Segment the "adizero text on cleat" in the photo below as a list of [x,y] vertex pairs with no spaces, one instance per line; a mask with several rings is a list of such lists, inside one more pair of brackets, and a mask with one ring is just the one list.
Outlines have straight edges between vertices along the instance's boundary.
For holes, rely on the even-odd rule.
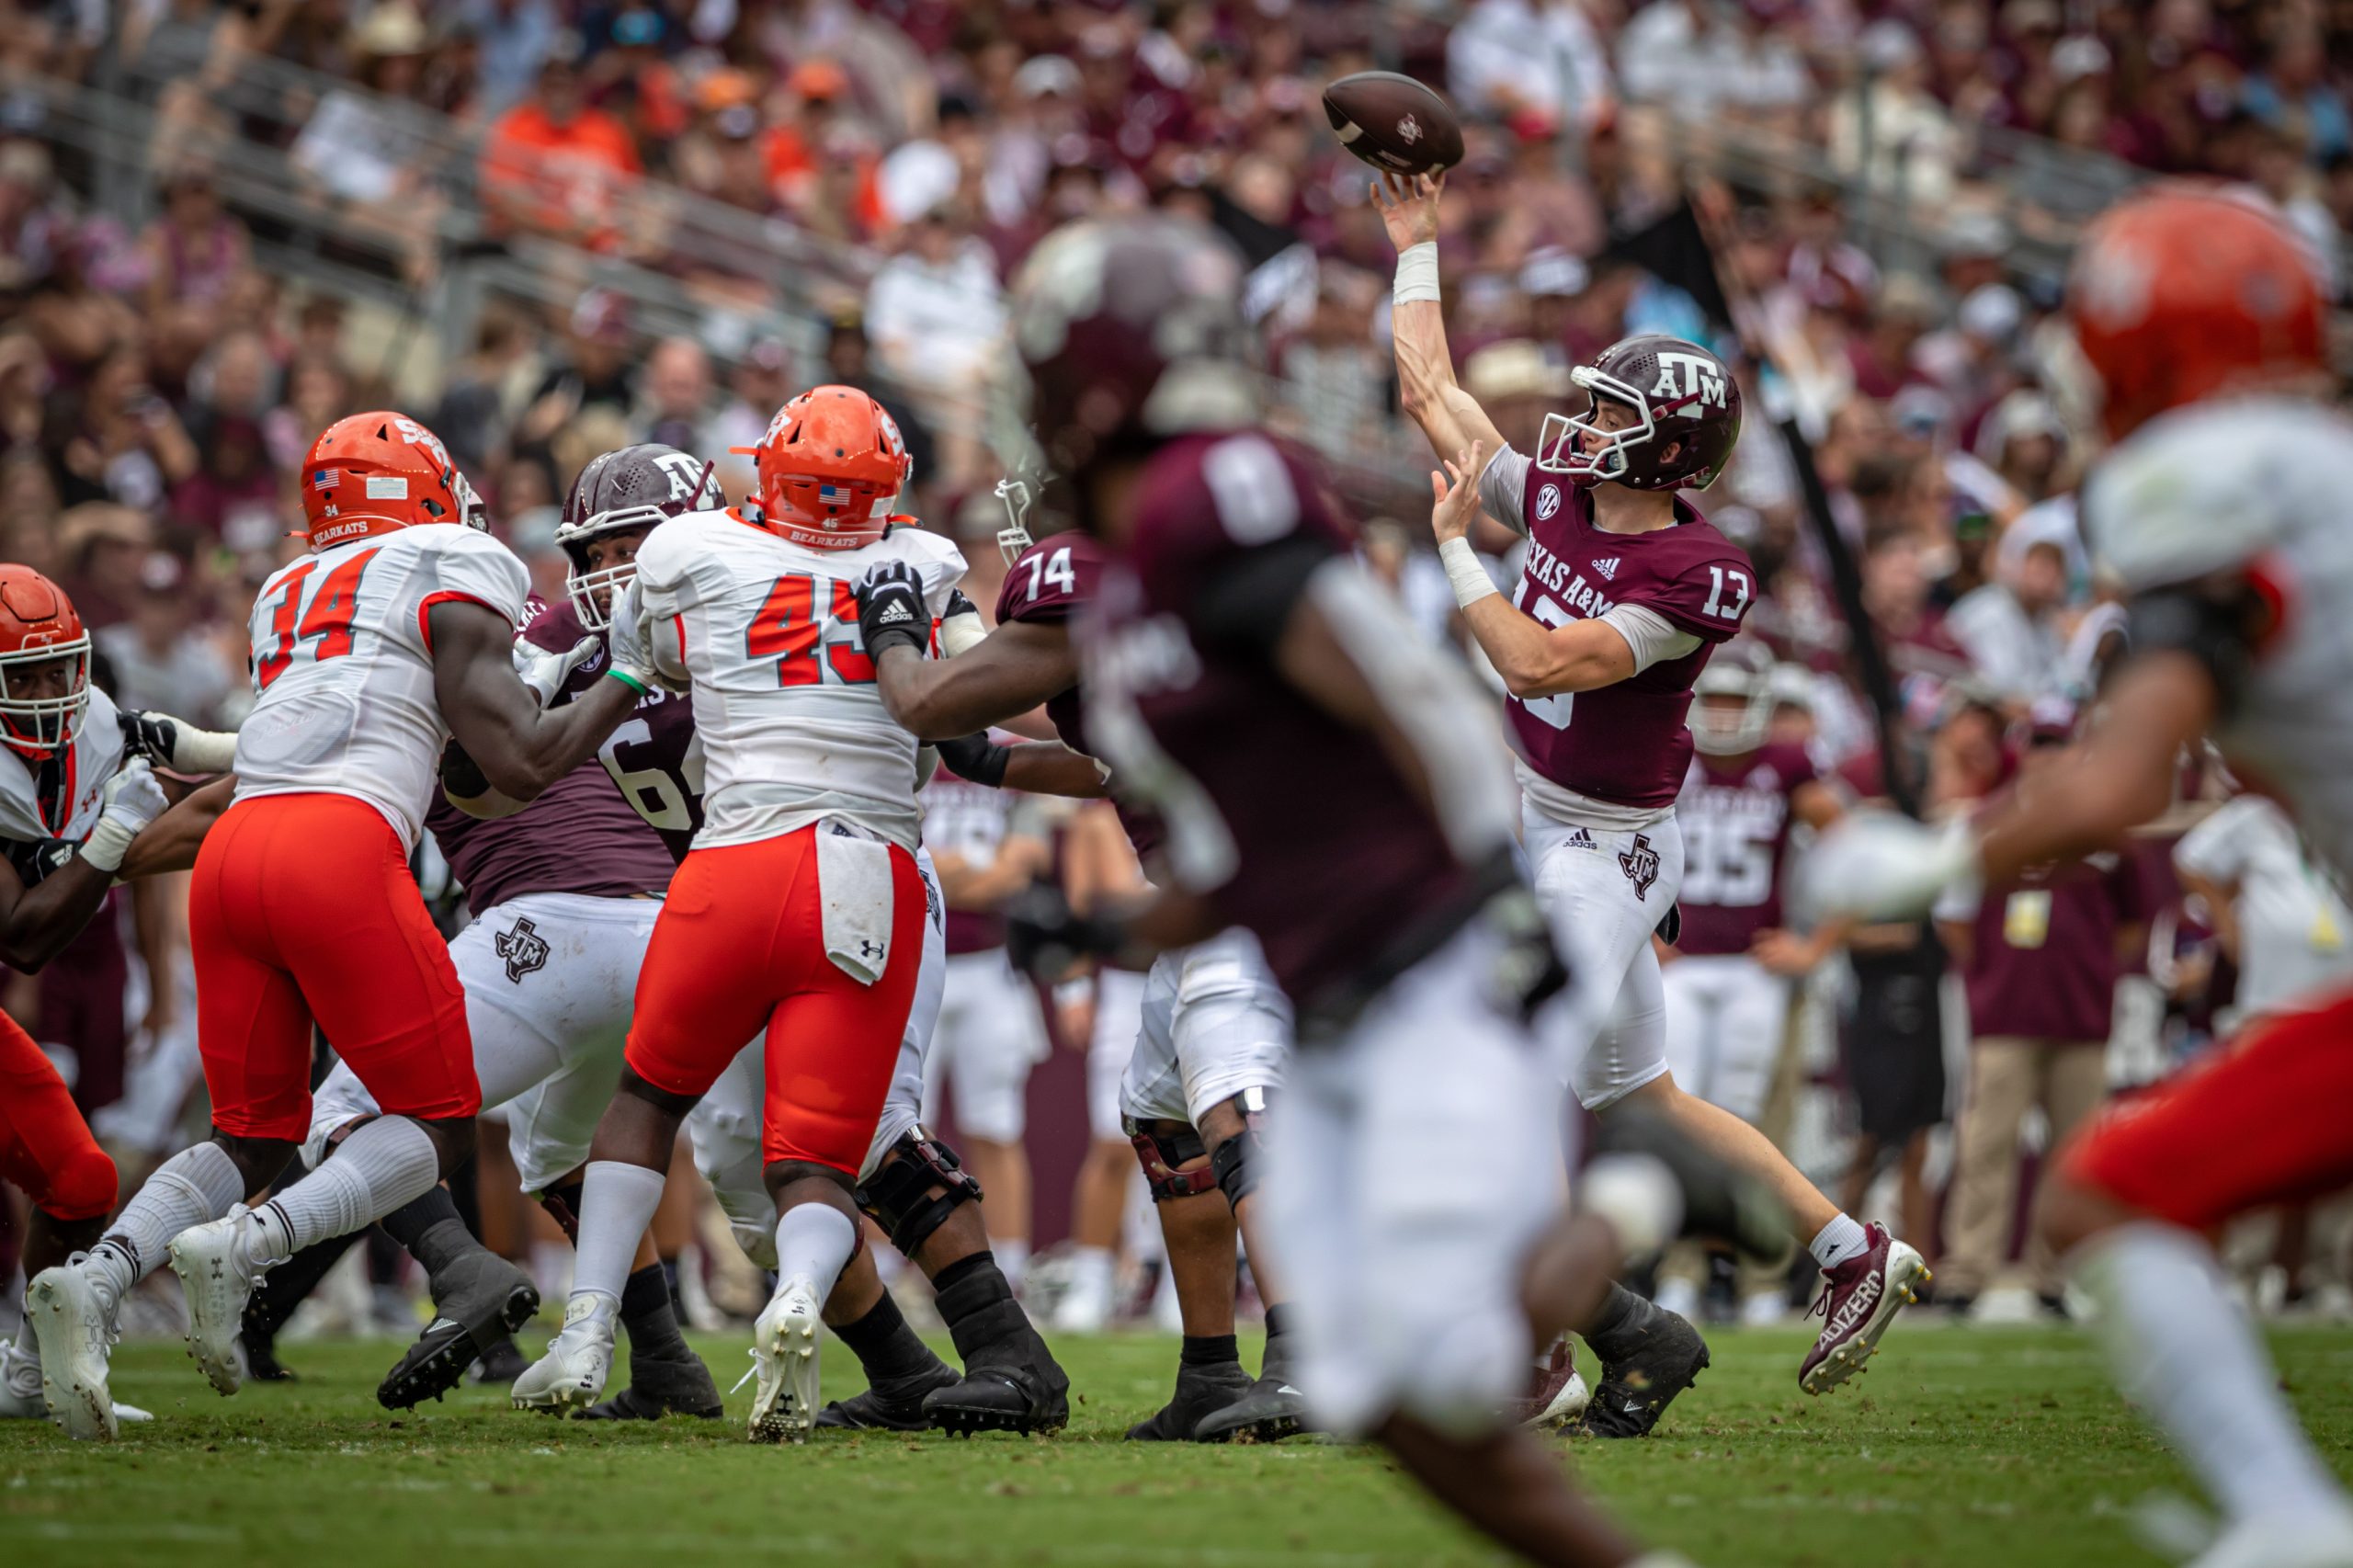
[[1893,1238],[1884,1226],[1874,1221],[1867,1227],[1867,1249],[1827,1271],[1813,1312],[1824,1316],[1824,1327],[1801,1367],[1800,1382],[1804,1392],[1819,1395],[1861,1370],[1900,1311],[1917,1300],[1917,1289],[1932,1277],[1920,1255],[1909,1245]]

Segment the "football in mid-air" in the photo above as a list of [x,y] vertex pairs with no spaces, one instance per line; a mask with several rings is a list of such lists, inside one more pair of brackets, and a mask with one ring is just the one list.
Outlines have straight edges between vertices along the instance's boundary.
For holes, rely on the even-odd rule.
[[1371,71],[1355,74],[1331,82],[1322,97],[1328,119],[1348,152],[1379,170],[1407,175],[1431,173],[1454,166],[1465,153],[1461,126],[1454,111],[1438,93],[1412,77],[1391,72]]

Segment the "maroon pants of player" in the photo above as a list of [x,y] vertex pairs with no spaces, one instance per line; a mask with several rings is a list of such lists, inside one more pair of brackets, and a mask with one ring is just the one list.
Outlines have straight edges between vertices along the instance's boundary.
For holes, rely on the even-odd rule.
[[114,1163],[97,1143],[60,1074],[24,1028],[0,1014],[0,1176],[26,1192],[38,1209],[57,1221],[99,1221],[111,1213],[116,1204],[118,1177]]

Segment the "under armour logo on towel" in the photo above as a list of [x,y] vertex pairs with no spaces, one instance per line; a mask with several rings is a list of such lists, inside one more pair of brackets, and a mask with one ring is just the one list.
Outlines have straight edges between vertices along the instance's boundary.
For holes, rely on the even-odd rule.
[[510,982],[519,983],[525,975],[543,968],[551,950],[549,944],[537,934],[533,921],[521,917],[509,931],[496,935],[494,939],[494,951],[506,963],[506,971]]
[[880,941],[870,937],[859,937],[858,942],[861,958],[870,961],[881,961],[885,952],[885,949]]
[[1656,881],[1660,864],[1659,857],[1644,835],[1637,834],[1631,847],[1619,855],[1618,859],[1622,870],[1632,885],[1639,900],[1645,900],[1648,890]]

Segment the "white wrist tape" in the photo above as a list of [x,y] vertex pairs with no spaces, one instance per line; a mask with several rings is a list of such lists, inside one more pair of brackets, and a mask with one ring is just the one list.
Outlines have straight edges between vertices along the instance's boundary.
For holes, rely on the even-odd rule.
[[1393,283],[1393,301],[1399,304],[1421,301],[1437,301],[1441,300],[1438,250],[1435,241],[1426,241],[1408,247],[1399,255]]
[[129,848],[141,828],[110,815],[102,815],[82,846],[78,858],[104,872],[112,873],[119,869]]
[[1444,540],[1438,547],[1438,555],[1453,587],[1459,605],[1466,609],[1480,599],[1496,594],[1498,590],[1466,538],[1459,537]]

